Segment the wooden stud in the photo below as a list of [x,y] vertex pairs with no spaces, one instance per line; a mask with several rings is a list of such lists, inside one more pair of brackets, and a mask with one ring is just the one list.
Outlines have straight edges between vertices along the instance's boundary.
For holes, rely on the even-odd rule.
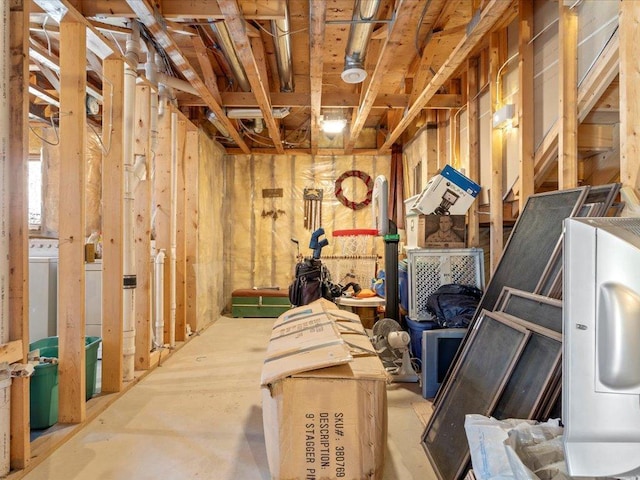
[[186,137],[185,160],[184,166],[185,172],[185,210],[186,236],[185,241],[186,253],[186,320],[192,331],[197,332],[201,327],[197,313],[197,302],[198,294],[196,270],[198,266],[198,187],[199,165],[199,132],[193,128],[187,130]]
[[640,196],[640,76],[638,69],[637,46],[640,39],[640,3],[633,0],[624,0],[619,3],[620,21],[620,115],[620,179],[624,187],[630,187],[636,195]]
[[[28,183],[27,172],[28,150],[28,115],[29,101],[26,86],[29,74],[28,50],[29,46],[29,20],[30,0],[19,0],[11,2],[9,19],[10,51],[10,81],[8,87],[10,142],[8,146],[9,194],[9,295],[8,299],[9,311],[9,337],[12,341],[6,347],[14,346],[18,350],[9,363],[16,361],[26,362],[29,348],[29,310],[28,259]],[[10,430],[10,464],[12,469],[25,469],[30,458],[29,417],[29,378],[13,378],[11,387]]]
[[155,175],[153,185],[153,196],[154,202],[152,216],[155,221],[152,227],[155,232],[156,249],[159,253],[162,249],[165,254],[164,271],[163,306],[164,339],[155,338],[156,342],[161,345],[169,342],[169,326],[171,302],[170,293],[171,271],[169,267],[171,254],[171,225],[170,220],[171,200],[171,139],[172,135],[171,122],[171,108],[165,102],[163,114],[158,117],[158,142],[155,154]]
[[[469,152],[468,156],[467,177],[479,184],[480,167],[479,120],[478,77],[478,57],[471,57],[467,62],[467,130],[468,140],[467,140]],[[467,235],[467,242],[469,247],[477,247],[480,243],[478,205],[479,201],[475,201],[472,205],[469,211],[467,221],[468,228]]]
[[58,306],[59,360],[59,422],[64,423],[81,423],[86,417],[85,394],[86,371],[85,350],[85,271],[84,260],[85,212],[86,115],[85,106],[86,76],[86,28],[80,23],[63,19],[60,24],[60,60],[61,74],[59,146],[60,152],[60,171],[64,172],[60,184],[60,197],[65,202],[60,202],[59,221]]
[[558,167],[559,189],[576,188],[578,179],[577,120],[577,38],[578,20],[577,13],[559,1],[559,91],[559,120],[558,153]]
[[184,341],[186,338],[186,232],[185,234],[186,220],[185,189],[186,182],[185,175],[185,169],[187,129],[188,120],[179,114],[177,125],[177,169],[175,173],[176,179],[176,197],[174,200],[176,211],[176,225],[174,226],[176,233],[176,272],[175,285],[176,289],[175,334],[176,341]]
[[534,193],[534,94],[533,67],[533,43],[531,42],[533,30],[533,3],[529,0],[519,0],[519,37],[518,41],[519,55],[519,85],[518,106],[518,133],[520,157],[519,162],[519,211],[522,211],[529,196]]
[[103,69],[106,89],[113,89],[104,96],[103,113],[103,126],[111,127],[110,131],[103,130],[109,150],[103,154],[102,187],[102,201],[109,207],[103,209],[102,227],[103,243],[102,300],[102,392],[120,392],[123,386],[123,270],[124,174],[124,123],[123,119],[124,99],[124,62],[120,59],[111,57],[104,60]]
[[[503,133],[501,129],[492,128],[491,139],[491,159],[490,163],[491,173],[490,200],[490,271],[492,275],[502,254],[503,246],[503,193],[502,189],[503,173]],[[498,71],[501,66],[501,35],[498,31],[490,34],[489,61],[490,90],[491,102],[491,114],[495,113],[500,94],[497,89],[498,83]]]
[[139,183],[134,193],[134,235],[137,284],[135,298],[135,368],[143,371],[151,367],[150,355],[152,344],[151,340],[152,316],[151,302],[153,297],[152,284],[152,272],[150,259],[151,245],[151,180],[149,171],[152,165],[151,138],[151,95],[158,95],[146,85],[138,85],[136,89],[134,153],[135,157],[142,156],[146,159],[147,177]]
[[[449,162],[453,168],[459,169],[459,139],[459,116],[460,110],[455,111],[451,110],[449,113]],[[459,79],[452,79],[450,83],[450,93],[460,94],[461,88]]]
[[447,149],[446,145],[447,135],[447,123],[446,119],[447,115],[447,112],[438,112],[437,135],[437,153],[438,151],[437,160],[437,167],[438,171],[442,170],[446,165],[448,160],[447,155]]

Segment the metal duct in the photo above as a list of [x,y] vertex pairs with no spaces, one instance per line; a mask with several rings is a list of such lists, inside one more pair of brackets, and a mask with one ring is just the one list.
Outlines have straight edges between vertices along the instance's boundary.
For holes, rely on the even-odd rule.
[[243,67],[240,61],[227,28],[224,22],[212,22],[210,26],[216,37],[219,43],[219,45],[227,60],[237,83],[242,90],[247,92],[251,92],[251,87]]
[[366,53],[366,49],[370,39],[380,2],[380,0],[356,0],[349,37],[345,53],[345,66],[341,76],[346,83],[361,83],[366,78],[367,74],[364,68],[364,62]]
[[280,79],[280,92],[293,92],[294,88],[291,47],[290,32],[289,13],[288,2],[285,2],[285,14],[283,19],[271,20],[271,28],[274,39],[275,52],[278,71]]

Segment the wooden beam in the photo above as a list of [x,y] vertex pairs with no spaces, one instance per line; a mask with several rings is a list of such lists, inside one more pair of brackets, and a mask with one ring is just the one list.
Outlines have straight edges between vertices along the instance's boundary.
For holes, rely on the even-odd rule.
[[163,345],[169,341],[169,323],[171,308],[170,288],[171,278],[171,269],[168,268],[171,254],[171,180],[172,171],[171,154],[171,139],[172,135],[171,116],[171,107],[165,103],[163,114],[158,117],[158,134],[157,149],[155,153],[155,175],[152,187],[153,208],[152,217],[154,221],[152,227],[155,233],[156,251],[164,251],[165,255],[164,270],[163,305],[164,338],[155,338],[156,344]]
[[223,105],[219,90],[217,84],[216,78],[208,53],[207,49],[202,38],[199,36],[190,37],[204,77],[204,83],[211,94],[218,104]]
[[[468,156],[467,173],[468,177],[473,181],[480,184],[480,145],[479,141],[480,135],[479,119],[478,76],[478,57],[471,57],[467,62],[467,140],[469,152]],[[479,201],[476,199],[469,210],[467,222],[468,226],[467,243],[469,247],[478,247],[480,244],[479,221],[478,208]]]
[[61,178],[59,197],[65,201],[60,203],[59,216],[58,312],[59,358],[59,423],[81,423],[86,417],[85,394],[86,371],[85,350],[85,268],[84,264],[86,129],[85,93],[86,89],[86,27],[81,23],[63,20],[60,24],[60,56],[61,78],[59,145]]
[[207,105],[216,115],[219,120],[227,129],[229,133],[240,149],[245,153],[250,153],[250,150],[226,115],[224,110],[206,86],[172,37],[163,26],[163,18],[151,5],[148,0],[126,0],[129,5],[139,18],[142,23],[148,28],[172,60],[178,67],[184,76],[198,92]]
[[[503,190],[502,186],[503,178],[503,129],[491,128],[491,151],[490,166],[491,170],[490,203],[490,272],[492,275],[497,266],[503,251]],[[491,101],[491,117],[496,112],[500,94],[497,89],[498,83],[498,73],[503,61],[500,54],[502,47],[502,37],[500,32],[495,32],[490,34],[489,59],[490,93]]]
[[[9,16],[9,33],[10,65],[7,74],[10,83],[5,84],[7,78],[1,79],[8,91],[2,101],[7,102],[6,110],[9,127],[8,157],[2,160],[7,163],[9,189],[8,220],[9,276],[8,280],[9,344],[0,347],[0,360],[10,363],[27,361],[29,341],[28,210],[28,176],[27,172],[28,152],[28,93],[26,87],[29,75],[28,55],[29,45],[29,22],[30,0],[20,0],[11,2]],[[19,377],[12,380],[10,392],[11,397],[10,412],[10,465],[12,469],[24,469],[30,460],[29,404],[29,388],[30,378]]]
[[[449,111],[449,161],[452,167],[459,169],[459,122],[458,112]],[[457,78],[450,82],[450,91],[453,91],[458,94],[460,93],[460,83]]]
[[385,81],[385,77],[391,69],[393,63],[397,61],[398,49],[401,45],[407,30],[415,24],[415,19],[424,5],[420,0],[400,0],[396,4],[395,17],[387,36],[374,71],[356,113],[355,119],[350,126],[350,135],[345,148],[345,154],[349,154],[353,149],[369,115],[378,93]]
[[198,332],[201,327],[197,313],[198,285],[197,278],[198,256],[198,238],[199,216],[198,198],[199,158],[199,132],[194,129],[189,129],[186,134],[185,165],[185,188],[186,192],[185,203],[185,218],[186,226],[185,230],[186,268],[186,320],[193,333]]
[[59,97],[55,91],[48,91],[41,87],[37,85],[33,84],[29,84],[28,89],[29,93],[49,105],[52,105],[59,108],[60,104]]
[[123,235],[124,213],[124,148],[125,124],[123,120],[124,102],[124,62],[118,58],[107,58],[103,67],[105,86],[112,89],[105,97],[103,120],[103,125],[111,126],[111,130],[103,133],[110,139],[105,143],[111,147],[103,154],[102,185],[102,201],[109,207],[103,209],[102,227],[103,243],[102,300],[103,371],[102,376],[102,391],[111,393],[121,391],[123,386],[123,309],[124,301],[123,284],[124,266]]
[[[164,18],[174,20],[182,21],[187,18],[198,19],[223,19],[223,14],[215,0],[186,1],[182,0],[156,0]],[[92,0],[83,2],[82,13],[88,17],[122,17],[135,18],[135,11],[124,0]],[[267,20],[284,18],[284,8],[282,0],[253,0],[249,2],[241,2],[241,10],[244,17],[248,20]]]
[[395,130],[390,133],[379,151],[383,152],[387,151],[425,106],[430,99],[458,68],[471,52],[482,40],[486,34],[500,18],[509,7],[512,2],[503,0],[489,0],[484,8],[476,25],[458,44],[445,62],[409,109],[403,119]]
[[615,147],[614,142],[615,133],[614,135],[615,125],[613,124],[581,124],[578,128],[578,150],[583,151],[602,152],[611,150]]
[[619,3],[620,47],[620,137],[621,141],[620,162],[620,177],[623,187],[630,187],[636,195],[640,195],[640,73],[638,69],[637,46],[640,39],[640,3],[630,0],[624,0]]
[[318,138],[320,134],[320,120],[322,101],[322,89],[323,67],[326,14],[325,2],[322,0],[310,0],[309,8],[310,10],[310,18],[309,22],[310,26],[309,38],[310,48],[309,62],[310,76],[310,104],[311,108],[310,117],[310,127],[311,151],[312,155],[316,155],[318,151]]
[[175,272],[176,276],[175,281],[176,294],[175,325],[175,340],[179,342],[186,340],[186,298],[187,294],[186,289],[186,221],[185,186],[187,182],[185,176],[186,171],[185,167],[186,157],[187,125],[188,121],[185,116],[179,115],[177,123],[177,169],[175,173],[176,179],[176,197],[174,200],[176,211],[176,223],[175,227],[176,241],[176,267]]
[[577,12],[559,2],[559,90],[559,119],[558,156],[558,169],[559,189],[568,189],[578,187],[578,148],[577,129],[578,125],[577,108],[577,44],[578,22]]
[[438,45],[441,37],[433,33],[434,28],[446,3],[445,0],[433,0],[429,5],[425,13],[423,22],[420,28],[428,32],[428,36],[422,49],[422,51],[414,76],[410,102],[413,103],[432,77],[434,72],[432,72],[434,55],[438,50]]
[[134,153],[136,158],[144,157],[147,171],[146,179],[140,181],[134,192],[134,232],[135,266],[137,282],[135,297],[135,369],[146,370],[151,367],[150,352],[152,348],[151,331],[153,324],[153,318],[151,304],[153,298],[152,281],[152,272],[150,260],[151,244],[151,219],[152,215],[151,194],[151,172],[153,153],[151,149],[151,96],[158,94],[145,85],[137,85],[136,89]]
[[277,153],[284,154],[284,149],[280,135],[279,127],[273,116],[269,93],[269,87],[268,78],[265,78],[251,47],[250,41],[247,35],[244,21],[236,0],[218,0],[218,4],[224,16],[225,24],[234,43],[234,47],[247,76],[253,93],[262,112],[264,122]]
[[518,50],[519,56],[519,73],[518,115],[519,169],[519,194],[518,203],[519,211],[522,211],[528,198],[535,191],[534,178],[534,86],[533,64],[534,60],[532,37],[533,31],[533,3],[529,0],[519,0],[519,17],[518,21],[519,25]]
[[446,145],[447,135],[447,112],[437,112],[438,123],[437,124],[437,167],[438,171],[444,168],[448,161],[448,153]]

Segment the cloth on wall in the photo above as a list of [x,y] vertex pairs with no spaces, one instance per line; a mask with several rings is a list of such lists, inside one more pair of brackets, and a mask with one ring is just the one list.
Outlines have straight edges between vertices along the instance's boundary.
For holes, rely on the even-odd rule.
[[392,148],[390,172],[389,190],[388,211],[389,217],[396,225],[400,229],[405,229],[404,194],[404,184],[402,150],[402,146],[397,144],[393,144]]

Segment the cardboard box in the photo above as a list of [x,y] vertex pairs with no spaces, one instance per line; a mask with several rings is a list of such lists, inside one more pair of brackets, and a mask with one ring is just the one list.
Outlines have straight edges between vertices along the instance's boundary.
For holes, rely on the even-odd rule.
[[440,174],[436,175],[429,180],[425,188],[414,203],[412,208],[425,215],[434,214],[464,215],[480,192],[480,186],[447,164]]
[[262,405],[265,442],[272,479],[382,479],[387,432],[386,371],[371,344],[357,315],[340,309],[334,304],[325,300],[318,300],[312,304],[292,309],[280,316],[275,322],[262,373]]
[[404,201],[405,205],[405,221],[406,243],[406,248],[418,248],[418,224],[420,212],[412,207],[420,195],[415,195]]
[[466,215],[420,215],[418,222],[418,246],[421,248],[465,248],[466,244]]

